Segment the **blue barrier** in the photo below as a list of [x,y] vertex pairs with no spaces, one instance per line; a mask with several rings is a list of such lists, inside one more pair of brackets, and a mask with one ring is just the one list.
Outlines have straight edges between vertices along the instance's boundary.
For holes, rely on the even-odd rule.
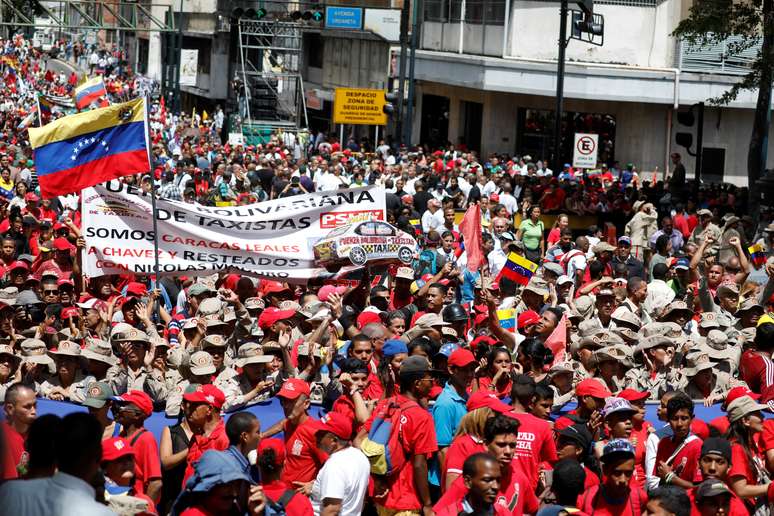
[[[284,415],[278,399],[274,398],[269,401],[256,404],[243,409],[256,415],[260,422],[263,430],[267,429],[274,424],[283,419]],[[75,404],[44,399],[38,399],[37,412],[39,416],[45,414],[54,414],[61,417],[72,412],[86,412],[86,407]],[[169,418],[162,412],[156,412],[145,421],[145,428],[149,431],[159,440],[164,427],[175,424],[177,420],[173,418]],[[695,403],[695,410],[696,417],[708,423],[714,419],[725,414],[721,409],[719,404],[707,407],[700,403]],[[658,421],[656,413],[658,402],[646,403],[646,419],[657,428],[664,424]],[[321,406],[313,405],[309,414],[318,419],[324,412]],[[560,414],[575,408],[575,403],[571,403],[562,408]],[[228,414],[224,417],[228,418]]]

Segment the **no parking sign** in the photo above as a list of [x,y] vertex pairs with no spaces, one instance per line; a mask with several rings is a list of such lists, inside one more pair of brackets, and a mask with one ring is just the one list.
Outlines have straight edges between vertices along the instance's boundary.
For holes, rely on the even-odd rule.
[[573,153],[573,168],[585,168],[589,169],[596,168],[597,164],[598,144],[598,134],[575,133]]

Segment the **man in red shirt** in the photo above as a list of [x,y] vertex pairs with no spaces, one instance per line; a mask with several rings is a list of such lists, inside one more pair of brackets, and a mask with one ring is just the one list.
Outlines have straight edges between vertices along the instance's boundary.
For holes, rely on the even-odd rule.
[[771,319],[764,316],[759,320],[756,331],[753,348],[745,350],[742,355],[739,366],[739,377],[745,382],[753,392],[761,395],[761,403],[774,399],[774,362],[771,358],[774,347],[774,324]]
[[531,377],[524,375],[519,375],[515,378],[511,396],[516,419],[520,422],[517,438],[517,447],[514,462],[529,481],[529,488],[534,492],[538,484],[539,472],[541,463],[548,463],[553,464],[557,459],[556,448],[550,423],[527,412],[535,398],[535,382]]
[[337,398],[332,407],[331,412],[338,412],[355,422],[356,430],[359,431],[361,425],[365,423],[370,416],[370,411],[367,406],[363,396],[363,392],[367,385],[369,372],[368,367],[364,362],[356,358],[347,358],[341,366],[341,373],[339,380],[342,385],[343,391],[342,395]]
[[672,436],[662,438],[658,444],[654,474],[661,478],[662,483],[675,485],[684,489],[689,489],[693,487],[695,482],[701,479],[698,464],[703,440],[691,433],[691,426],[694,416],[694,406],[692,400],[681,392],[671,398],[667,404],[667,420],[673,432]]
[[644,512],[648,499],[644,490],[630,487],[635,468],[635,449],[629,441],[624,439],[613,439],[604,446],[600,460],[602,464],[604,483],[588,490],[580,497],[578,508],[585,513],[597,516],[638,516]]
[[494,457],[486,453],[477,453],[468,458],[463,465],[463,474],[464,484],[468,492],[460,499],[438,508],[434,513],[438,516],[455,516],[459,514],[483,514],[497,516],[513,514],[504,506],[495,503],[500,487],[502,474],[500,465]]
[[400,368],[399,375],[400,394],[386,399],[379,403],[356,440],[359,444],[368,433],[377,414],[383,414],[388,404],[396,403],[404,407],[401,414],[400,425],[392,430],[400,432],[400,437],[406,457],[406,461],[399,470],[392,473],[386,480],[388,493],[375,499],[380,513],[394,514],[396,512],[411,514],[433,514],[428,478],[428,458],[438,450],[433,419],[429,412],[421,406],[420,402],[427,399],[434,384],[429,362],[422,356],[415,355],[404,360]]
[[134,449],[135,457],[135,492],[146,495],[156,503],[160,500],[162,484],[161,475],[161,469],[158,446],[154,437],[143,425],[145,420],[152,415],[153,404],[151,399],[144,391],[132,390],[125,394],[111,398],[114,402],[113,407],[115,421],[121,425],[120,436]]
[[1,480],[7,480],[17,478],[25,474],[27,469],[28,455],[25,449],[25,440],[30,426],[36,417],[36,392],[19,382],[10,386],[6,391],[4,405],[5,421],[1,423],[2,427],[0,437],[5,439],[6,448]]
[[186,416],[194,433],[188,451],[186,468],[183,481],[183,487],[194,471],[194,463],[208,450],[222,451],[227,449],[230,444],[220,412],[225,402],[225,396],[221,390],[211,384],[200,385],[193,391],[183,395],[183,399],[188,402],[186,406]]
[[310,390],[309,383],[296,378],[290,378],[284,382],[278,394],[282,408],[286,418],[283,424],[283,428],[287,458],[281,480],[295,488],[299,488],[305,495],[309,496],[315,478],[323,464],[327,459],[327,454],[317,447],[315,435],[317,422],[308,415]]
[[[711,481],[721,482],[726,486],[732,459],[732,451],[731,444],[725,439],[713,437],[704,441],[701,450],[700,463],[699,461],[701,476],[704,482]],[[728,516],[747,516],[749,513],[741,499],[729,490],[730,495],[729,504],[725,513]],[[702,513],[697,501],[698,486],[686,491],[691,503],[691,516],[700,516]]]
[[[539,502],[527,479],[513,460],[517,450],[518,442],[519,421],[515,418],[515,414],[511,412],[507,414],[499,414],[487,420],[484,430],[484,438],[487,452],[497,459],[500,465],[501,477],[495,504],[505,509],[510,514],[536,513],[539,507]],[[455,480],[434,507],[437,512],[444,507],[454,504],[461,505],[470,488],[464,476],[464,462],[463,464],[463,475]]]
[[578,383],[575,389],[576,396],[578,400],[578,406],[574,411],[570,411],[567,415],[559,417],[555,424],[555,430],[560,430],[578,423],[586,424],[593,433],[602,426],[602,421],[601,411],[604,406],[606,398],[612,396],[612,393],[600,382],[596,379],[591,378],[587,378]]

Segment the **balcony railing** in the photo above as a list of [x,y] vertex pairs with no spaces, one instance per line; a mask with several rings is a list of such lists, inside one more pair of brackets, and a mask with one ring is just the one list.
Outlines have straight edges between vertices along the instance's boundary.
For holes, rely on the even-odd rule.
[[676,67],[683,71],[702,73],[709,73],[735,75],[746,75],[750,70],[750,66],[755,59],[760,48],[760,43],[734,56],[728,54],[729,46],[741,41],[741,37],[731,37],[715,45],[703,47],[693,46],[684,41],[677,41],[678,48],[676,54]]

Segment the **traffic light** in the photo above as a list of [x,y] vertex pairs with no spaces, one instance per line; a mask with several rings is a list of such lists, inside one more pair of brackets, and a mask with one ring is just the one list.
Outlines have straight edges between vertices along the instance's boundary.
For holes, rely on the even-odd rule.
[[385,92],[385,103],[383,107],[383,111],[388,117],[393,115],[395,111],[395,104],[398,100],[398,92],[388,92],[390,93]]
[[238,7],[233,9],[231,14],[232,18],[236,20],[241,19],[249,19],[260,20],[266,17],[267,13],[266,9],[262,8],[249,8],[245,9]]
[[291,12],[290,15],[291,20],[296,21],[302,20],[305,21],[312,21],[319,22],[323,21],[324,17],[323,7],[318,4],[314,4],[309,9],[304,11],[298,10]]

